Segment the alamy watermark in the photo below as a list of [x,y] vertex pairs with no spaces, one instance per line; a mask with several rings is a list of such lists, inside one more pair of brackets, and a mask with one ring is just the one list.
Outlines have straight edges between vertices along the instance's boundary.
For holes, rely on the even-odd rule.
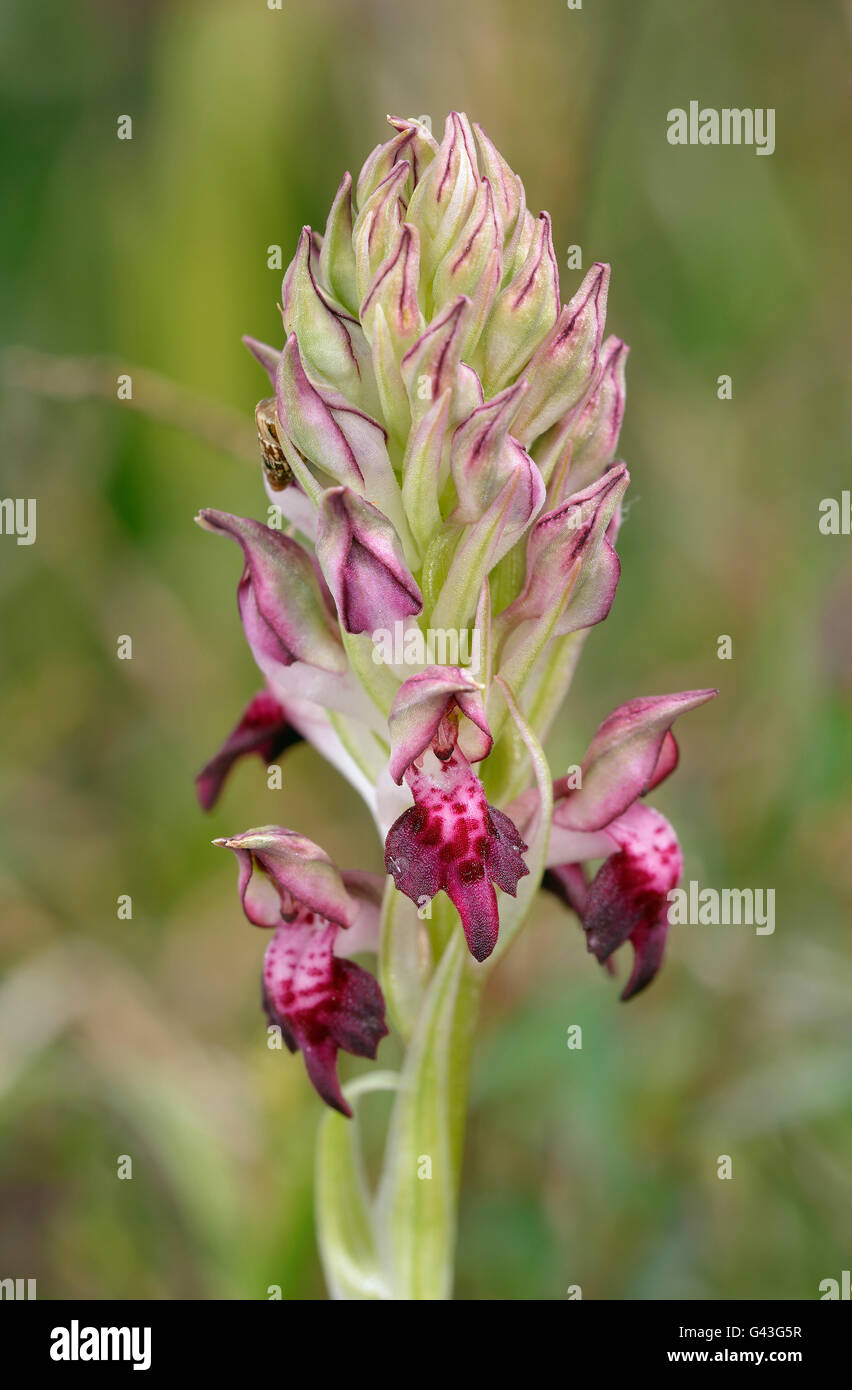
[[8,1277],[0,1279],[0,1300],[9,1301],[35,1300],[37,1296],[37,1280],[33,1278],[19,1278]]
[[697,880],[690,880],[688,887],[670,890],[667,895],[668,905],[668,925],[739,925],[754,926],[756,935],[772,935],[775,929],[775,889],[734,888],[718,890],[711,888],[701,888]]
[[0,500],[0,534],[16,536],[18,545],[31,545],[36,541],[37,519],[37,499],[5,498]]
[[752,145],[757,155],[771,155],[775,148],[775,108],[701,108],[697,100],[689,101],[688,109],[672,108],[667,113],[667,141],[673,145]]
[[51,1330],[50,1358],[55,1361],[125,1361],[133,1363],[133,1370],[146,1370],[151,1367],[151,1327],[98,1327],[86,1325],[81,1326],[78,1319],[73,1319],[69,1327],[57,1326]]
[[474,675],[478,675],[481,668],[481,634],[479,629],[428,629],[424,632],[415,622],[407,626],[402,620],[396,620],[392,628],[379,628],[372,632],[372,659],[375,664],[424,666],[444,666],[465,667]]

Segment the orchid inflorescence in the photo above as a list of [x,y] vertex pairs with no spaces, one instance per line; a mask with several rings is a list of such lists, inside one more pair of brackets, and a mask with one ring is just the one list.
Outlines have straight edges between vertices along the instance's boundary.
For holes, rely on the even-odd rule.
[[[674,830],[641,799],[675,769],[678,754],[671,728],[676,716],[711,699],[712,689],[629,700],[604,719],[577,769],[553,781],[540,748],[566,696],[586,635],[609,614],[621,569],[615,549],[629,473],[614,459],[624,407],[626,345],[604,331],[610,268],[595,263],[568,304],[562,306],[549,215],[528,212],[523,185],[479,126],[452,112],[439,145],[422,121],[392,118],[393,137],[370,153],[356,182],[344,175],[322,236],[304,227],[282,288],[283,348],[245,339],[274,387],[256,412],[271,524],[205,509],[199,523],[238,542],[244,563],[237,596],[245,634],[266,684],[197,781],[202,805],[211,808],[233,763],[252,752],[268,763],[301,738],[313,745],[362,795],[384,840],[387,877],[339,870],[321,848],[292,830],[270,825],[215,841],[237,854],[242,905],[249,921],[272,932],[263,969],[263,1004],[290,1050],[301,1050],[313,1085],[332,1108],[351,1113],[336,1073],[338,1050],[373,1059],[390,1017],[409,1040],[457,921],[438,908],[441,891],[456,910],[472,958],[492,964],[516,934],[540,885],[554,892],[579,917],[590,952],[604,965],[629,941],[634,961],[622,998],[631,998],[654,978],[665,950],[668,893],[679,881],[683,863]],[[479,665],[394,663],[377,657],[374,634],[395,625],[402,633],[477,634]],[[351,955],[377,950],[384,989]],[[604,861],[590,879],[584,864]]]

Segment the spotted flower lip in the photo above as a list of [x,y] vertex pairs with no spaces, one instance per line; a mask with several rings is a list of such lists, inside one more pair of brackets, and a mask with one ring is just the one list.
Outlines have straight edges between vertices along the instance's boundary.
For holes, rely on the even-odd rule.
[[271,692],[264,690],[254,696],[244,710],[238,722],[215,755],[209,760],[197,775],[196,785],[199,802],[205,811],[210,811],[218,800],[226,780],[236,762],[249,755],[256,754],[264,764],[269,764],[290,746],[303,740],[302,735],[293,727],[283,706]]
[[405,774],[415,802],[391,827],[386,838],[385,864],[398,889],[420,906],[444,889],[457,909],[471,954],[481,963],[492,953],[499,934],[499,910],[494,886],[514,897],[519,879],[529,872],[522,856],[527,847],[510,817],[488,803],[480,782],[458,745],[451,749],[427,750],[420,765],[413,764]]
[[269,1023],[278,1025],[289,1051],[302,1051],[309,1079],[323,1101],[349,1119],[353,1111],[343,1095],[337,1073],[337,1055],[340,1048],[355,1056],[375,1060],[380,1040],[388,1034],[383,996],[378,982],[366,969],[335,954],[336,928],[314,923],[308,913],[303,920],[278,928],[264,956],[262,1001]]
[[443,888],[457,908],[471,953],[480,963],[492,953],[499,933],[499,912],[495,886],[514,897],[519,879],[529,872],[522,856],[527,847],[511,819],[489,803],[470,762],[487,758],[493,742],[485,714],[481,687],[460,668],[430,667],[402,684],[390,712],[391,752],[390,773],[398,784],[404,779],[415,802],[390,827],[385,842],[385,864],[398,889],[420,906]]
[[340,1048],[355,1056],[375,1060],[380,1040],[388,1034],[382,992],[376,979],[362,967],[335,954],[338,930],[332,925],[315,920],[313,914],[302,911],[293,922],[278,927],[264,955],[262,1001],[269,1023],[278,1026],[290,1052],[301,1051],[310,1080],[322,1100],[348,1118],[353,1113],[341,1090],[337,1069],[337,1055]]
[[662,962],[668,930],[668,894],[680,881],[683,865],[682,854],[673,828],[661,814],[649,806],[635,804],[609,830],[619,849],[606,860],[589,887],[583,918],[588,950],[602,963],[607,962],[617,948],[629,940],[634,950],[633,970],[620,996],[626,1002],[647,986],[655,976]]

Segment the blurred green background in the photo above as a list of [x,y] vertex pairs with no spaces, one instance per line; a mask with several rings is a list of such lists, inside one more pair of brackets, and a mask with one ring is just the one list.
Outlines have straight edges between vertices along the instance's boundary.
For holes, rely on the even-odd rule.
[[[529,206],[551,210],[566,300],[581,276],[566,269],[569,246],[614,265],[608,327],[632,344],[622,453],[634,474],[619,593],[609,621],[593,635],[550,751],[557,770],[578,758],[611,707],[633,695],[719,684],[722,697],[681,725],[682,768],[654,801],[678,826],[690,877],[706,885],[775,888],[775,936],[738,928],[673,928],[667,967],[651,989],[627,1008],[585,951],[578,927],[548,899],[490,987],[475,1055],[456,1294],[461,1299],[557,1299],[578,1282],[585,1298],[811,1298],[852,1261],[852,725],[852,540],[818,533],[818,502],[849,487],[850,13],[832,0],[590,0],[577,12],[560,0],[433,0],[429,5],[330,0],[269,11],[265,0],[16,2],[0,12],[0,137],[5,188],[2,228],[2,496],[38,497],[38,543],[28,548],[2,537],[0,844],[4,979],[0,991],[0,1167],[4,1209],[0,1276],[38,1277],[38,1297],[263,1298],[273,1283],[289,1298],[324,1297],[313,1237],[311,1151],[320,1108],[299,1064],[267,1050],[257,995],[261,945],[240,914],[232,862],[209,839],[269,820],[297,826],[345,865],[380,868],[380,847],[354,795],[304,746],[287,755],[283,791],[269,791],[259,763],[241,766],[213,816],[201,816],[192,780],[258,682],[234,609],[238,557],[192,525],[201,504],[265,517],[251,424],[265,380],[238,340],[244,331],[278,342],[280,274],[266,268],[269,243],[292,255],[303,222],[321,227],[340,177],[386,137],[385,114],[430,115],[437,133],[452,106],[479,120],[526,182]],[[777,151],[671,147],[664,138],[669,107],[775,107]],[[207,441],[177,427],[170,391],[143,368],[210,402],[193,407]],[[134,405],[114,403],[114,375],[134,373]],[[116,660],[116,638],[132,634],[133,661]],[[583,1025],[584,1050],[567,1050],[569,1025]],[[719,374],[733,376],[733,400],[716,399]],[[121,893],[133,895],[132,921],[115,918]],[[733,660],[716,659],[718,635],[733,637]],[[121,114],[133,116],[133,141],[115,138]],[[133,1157],[133,1181],[116,1179],[120,1154]],[[717,1180],[718,1155],[732,1156],[733,1180]],[[364,1108],[375,1145],[381,1100]]]

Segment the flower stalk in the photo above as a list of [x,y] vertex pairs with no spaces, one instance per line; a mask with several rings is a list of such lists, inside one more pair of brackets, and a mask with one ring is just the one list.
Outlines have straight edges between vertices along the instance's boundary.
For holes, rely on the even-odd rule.
[[[343,869],[291,827],[267,826],[216,839],[237,856],[241,902],[248,921],[269,933],[263,968],[265,1014],[327,1105],[317,1152],[317,1228],[330,1294],[347,1299],[443,1299],[451,1297],[469,1065],[479,1001],[488,976],[530,917],[540,888],[554,892],[578,921],[590,953],[609,970],[620,947],[630,944],[634,961],[622,999],[644,990],[662,965],[668,892],[678,883],[683,863],[674,830],[642,797],[674,770],[678,755],[671,727],[676,717],[713,697],[711,689],[629,700],[604,720],[572,777],[554,779],[541,745],[562,707],[587,635],[609,615],[621,573],[616,547],[629,474],[615,456],[625,400],[626,345],[604,334],[610,268],[596,263],[563,307],[548,215],[529,213],[522,183],[480,128],[452,112],[440,143],[417,121],[391,118],[394,134],[340,183],[323,236],[305,227],[283,282],[281,348],[245,340],[273,383],[257,412],[268,523],[205,509],[198,522],[241,547],[238,611],[265,685],[197,780],[201,804],[211,810],[237,760],[251,752],[268,761],[305,739],[357,789],[383,841],[384,874]],[[357,1107],[370,1091],[395,1092],[376,1191],[369,1192],[359,1146]],[[340,1052],[372,1060],[390,1029],[405,1049],[399,1072],[367,1071],[341,1083]],[[433,658],[436,635],[445,650],[477,652],[476,668]],[[379,638],[393,628],[403,639],[389,657]],[[584,865],[604,861],[590,879]]]

